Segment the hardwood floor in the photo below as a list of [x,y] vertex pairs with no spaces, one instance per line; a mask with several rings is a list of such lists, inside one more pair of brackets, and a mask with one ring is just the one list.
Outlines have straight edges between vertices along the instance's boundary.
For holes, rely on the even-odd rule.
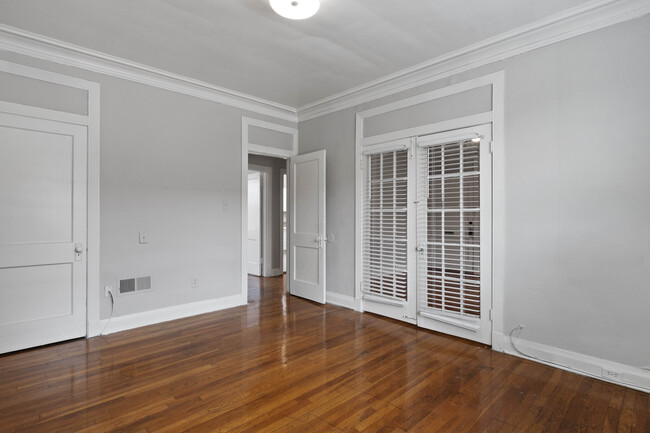
[[362,314],[331,305],[322,306],[282,293],[282,277],[271,279],[250,278],[250,305],[105,336],[42,347],[0,357],[0,431],[52,432],[107,431],[138,432],[358,432],[650,432],[648,394],[631,390],[492,351],[485,347],[368,314]]

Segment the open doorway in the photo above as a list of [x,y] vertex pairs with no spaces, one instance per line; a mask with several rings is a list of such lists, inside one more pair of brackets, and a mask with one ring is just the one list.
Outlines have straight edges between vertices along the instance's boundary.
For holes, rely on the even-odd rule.
[[256,297],[269,296],[275,296],[286,291],[286,209],[286,159],[254,154],[248,154],[249,183],[248,192],[248,243],[247,247],[248,261],[248,288],[249,298],[253,301]]

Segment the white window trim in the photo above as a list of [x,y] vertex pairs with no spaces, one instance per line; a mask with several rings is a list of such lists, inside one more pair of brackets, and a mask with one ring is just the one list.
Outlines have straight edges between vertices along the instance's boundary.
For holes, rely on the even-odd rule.
[[[492,300],[493,319],[492,326],[492,348],[501,352],[503,348],[503,340],[497,337],[504,333],[503,322],[504,260],[505,233],[504,228],[505,197],[504,168],[504,85],[505,75],[504,70],[491,74],[401,100],[356,113],[355,157],[355,310],[362,311],[362,294],[361,290],[362,268],[362,232],[363,174],[361,169],[364,157],[364,152],[370,146],[395,140],[420,135],[431,134],[488,123],[492,124],[493,131],[492,212]],[[480,87],[492,85],[492,111],[387,133],[364,138],[364,119]]]
[[44,70],[0,60],[0,71],[6,73],[87,91],[87,114],[83,115],[6,102],[0,102],[0,112],[5,112],[86,126],[88,131],[87,176],[87,250],[86,337],[98,336],[101,331],[100,312],[100,206],[100,89],[99,83],[89,81]]

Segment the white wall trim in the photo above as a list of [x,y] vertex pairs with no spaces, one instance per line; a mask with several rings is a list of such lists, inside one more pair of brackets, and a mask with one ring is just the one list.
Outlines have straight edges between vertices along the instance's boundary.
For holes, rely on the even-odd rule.
[[272,268],[268,276],[274,277],[279,276],[280,276],[284,273],[282,269],[283,268]]
[[50,120],[65,123],[87,126],[89,122],[89,116],[52,110],[33,106],[25,105],[3,101],[0,101],[0,112],[4,113],[17,114],[23,116]]
[[[248,149],[248,153],[252,153],[260,155],[285,158],[289,158],[298,154],[298,130],[299,129],[247,117],[242,117],[242,142],[246,142]],[[284,133],[292,136],[292,149],[288,150],[249,142],[249,136],[250,126],[252,126],[278,132]]]
[[[242,130],[241,134],[242,140],[241,169],[241,213],[242,217],[241,224],[241,296],[247,301],[248,291],[247,254],[248,193],[248,154],[253,153],[285,159],[298,154],[298,129],[246,117],[242,115]],[[253,145],[253,149],[263,148],[264,153],[260,153],[256,151],[251,152],[251,143],[249,143],[249,127],[250,125],[287,133],[293,135],[293,144],[294,148],[288,155],[286,150],[279,149],[269,146]]]
[[0,49],[32,57],[115,77],[179,93],[289,121],[297,121],[297,114],[294,108],[187,77],[120,58],[6,25],[0,23]]
[[103,335],[169,321],[217,311],[243,305],[246,305],[246,299],[240,294],[232,296],[195,302],[174,306],[167,307],[123,316],[116,316],[110,319],[105,319],[98,323],[100,330],[106,325],[106,329]]
[[[492,134],[493,145],[495,150],[493,154],[492,237],[492,307],[494,319],[492,323],[492,341],[495,342],[495,332],[503,332],[503,282],[504,244],[505,240],[503,227],[505,186],[503,165],[505,160],[503,135],[505,114],[504,109],[504,90],[505,74],[503,70],[417,96],[393,102],[356,113],[355,165],[355,310],[363,311],[361,286],[362,268],[362,208],[363,174],[361,168],[364,147],[390,140],[404,139],[417,135],[422,135],[474,126],[483,123],[491,123],[493,129]],[[364,137],[364,119],[371,117],[481,87],[491,84],[492,90],[492,110],[488,112],[397,131],[370,137]]]
[[298,108],[298,116],[300,121],[308,120],[432,82],[497,61],[501,60],[621,22],[627,21],[650,13],[650,4],[645,0],[595,0],[560,13],[441,56],[342,92],[330,96]]
[[[505,353],[583,375],[606,381],[642,391],[650,392],[650,372],[646,371],[641,368],[579,353],[522,339],[516,339],[515,343],[518,349],[534,358],[522,355],[515,350],[510,342],[509,336],[502,333],[495,333],[494,349]],[[602,369],[620,372],[621,376],[619,380],[602,378]]]
[[326,302],[329,304],[335,305],[355,310],[355,297],[350,296],[328,291],[326,294]]
[[472,69],[615,24],[637,18],[650,12],[650,6],[646,0],[594,0],[587,3],[419,64],[297,108],[287,106],[191,78],[165,71],[6,25],[0,23],[0,49],[28,56],[83,69],[203,99],[294,122],[307,120],[429,83]]
[[87,115],[81,115],[36,107],[6,102],[0,102],[0,111],[7,112],[13,112],[27,116],[41,118],[86,126],[88,131],[87,144],[87,248],[86,336],[91,337],[101,333],[100,319],[100,220],[100,85],[97,83],[48,71],[0,60],[0,71],[11,74],[62,85],[87,91]]

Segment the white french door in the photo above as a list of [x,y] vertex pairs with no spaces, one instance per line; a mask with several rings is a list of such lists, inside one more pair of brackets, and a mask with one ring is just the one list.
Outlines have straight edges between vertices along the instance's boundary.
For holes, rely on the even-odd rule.
[[365,177],[363,198],[362,291],[363,310],[412,323],[416,321],[415,284],[415,266],[413,250],[408,245],[413,243],[415,233],[413,225],[408,222],[415,209],[413,186],[409,180],[415,172],[415,167],[412,153],[414,140],[405,139],[374,146],[365,152]]
[[491,126],[482,126],[426,136],[418,138],[418,168],[417,257],[418,324],[423,327],[491,345],[491,324],[489,311],[491,307],[491,157],[489,149],[491,138]]
[[491,344],[491,178],[491,125],[484,125],[376,145],[364,150],[365,169],[362,247],[362,309],[405,321],[430,329],[488,344]]

